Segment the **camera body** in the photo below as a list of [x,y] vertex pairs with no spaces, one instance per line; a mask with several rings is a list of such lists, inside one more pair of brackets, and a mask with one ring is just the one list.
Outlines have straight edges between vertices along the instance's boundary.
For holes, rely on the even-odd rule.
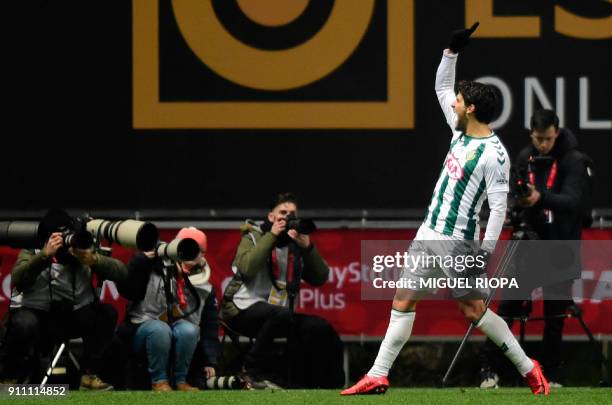
[[530,156],[525,167],[517,173],[514,184],[512,207],[509,211],[508,216],[510,222],[516,233],[523,235],[529,235],[529,239],[537,238],[537,234],[534,229],[540,226],[554,223],[554,213],[548,209],[529,207],[520,207],[519,201],[530,196],[531,194],[530,184],[535,186],[537,179],[551,170],[554,160],[551,156],[542,155],[540,156]]
[[515,189],[514,194],[516,198],[523,198],[528,197],[531,193],[528,184],[534,185],[536,177],[537,176],[551,169],[554,162],[553,158],[551,156],[543,155],[531,156],[528,159],[527,166],[517,174],[515,182]]
[[86,216],[72,217],[67,216],[66,225],[52,231],[57,231],[61,232],[64,243],[65,246],[80,249],[88,249],[93,247],[94,243],[94,239],[91,233],[86,228],[88,218]]
[[286,219],[287,223],[286,230],[296,230],[298,233],[308,235],[306,234],[310,234],[316,230],[316,225],[312,219],[305,219],[299,218],[294,214],[289,214]]
[[530,196],[531,192],[530,188],[528,187],[529,181],[529,179],[525,177],[518,177],[515,182],[515,190],[514,195],[517,199],[521,199],[526,198]]

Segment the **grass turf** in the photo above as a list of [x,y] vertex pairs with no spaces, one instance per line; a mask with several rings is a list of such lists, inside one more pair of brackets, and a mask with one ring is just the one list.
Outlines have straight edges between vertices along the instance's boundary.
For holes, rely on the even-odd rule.
[[[297,404],[420,404],[520,404],[536,402],[546,402],[552,404],[612,404],[612,389],[584,388],[564,388],[553,390],[549,397],[537,397],[532,395],[527,388],[504,388],[495,390],[463,389],[459,388],[443,389],[407,389],[395,388],[380,396],[341,397],[338,390],[219,391],[211,391],[192,393],[173,392],[169,393],[134,392],[104,392],[100,393],[84,392],[71,392],[68,397],[62,400],[29,399],[17,400],[19,404],[39,404],[50,402],[57,404],[117,405],[198,404],[204,403],[213,404],[246,404],[250,405]],[[17,401],[14,397],[9,401]]]

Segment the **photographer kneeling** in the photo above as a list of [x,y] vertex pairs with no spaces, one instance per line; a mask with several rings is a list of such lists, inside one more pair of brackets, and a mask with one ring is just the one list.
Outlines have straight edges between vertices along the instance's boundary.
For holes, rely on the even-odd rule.
[[8,353],[4,379],[22,381],[27,378],[37,354],[41,352],[49,352],[55,343],[82,336],[84,345],[82,368],[81,389],[108,390],[114,388],[96,376],[101,367],[105,351],[109,346],[113,336],[117,319],[117,312],[111,305],[99,303],[92,284],[92,273],[100,281],[105,279],[118,282],[126,277],[126,266],[119,261],[96,253],[93,248],[81,249],[74,247],[66,247],[62,232],[53,232],[41,250],[22,249],[11,274],[13,286],[21,295],[21,306],[11,310],[8,323],[7,343]]
[[264,222],[259,226],[249,222],[242,229],[242,237],[233,263],[234,277],[225,289],[221,312],[221,317],[232,330],[256,340],[246,357],[244,379],[256,388],[265,388],[270,370],[278,367],[279,362],[273,347],[273,338],[284,337],[288,338],[289,356],[289,385],[296,386],[330,388],[342,386],[344,382],[344,374],[342,368],[342,344],[336,332],[328,322],[319,317],[293,313],[290,305],[299,294],[299,285],[302,279],[313,286],[320,286],[328,280],[329,268],[311,241],[309,235],[288,228],[288,221],[297,222],[297,200],[293,194],[283,193],[278,196]]
[[[179,231],[176,239],[169,244],[160,246],[154,251],[136,254],[128,265],[128,279],[119,286],[119,292],[130,301],[127,312],[125,323],[120,326],[119,331],[123,341],[131,345],[134,353],[146,355],[153,391],[171,391],[169,368],[171,357],[175,387],[178,391],[195,391],[199,389],[187,383],[187,377],[199,340],[201,343],[204,369],[199,371],[207,377],[213,377],[219,348],[216,298],[212,286],[208,281],[210,274],[210,268],[204,257],[207,246],[206,234],[195,228],[184,228]],[[177,242],[191,241],[195,246],[195,253],[191,247],[182,249]],[[176,242],[178,247],[164,249]],[[167,252],[176,249],[174,253]]]

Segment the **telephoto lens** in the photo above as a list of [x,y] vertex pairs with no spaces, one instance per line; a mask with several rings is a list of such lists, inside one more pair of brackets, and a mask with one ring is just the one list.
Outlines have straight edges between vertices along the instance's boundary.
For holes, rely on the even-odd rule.
[[2,221],[0,224],[0,246],[7,246],[18,249],[28,249],[41,248],[45,242],[45,231],[38,221]]
[[181,262],[194,260],[200,253],[200,247],[194,239],[188,238],[176,238],[169,243],[163,242],[159,242],[155,250],[157,256],[162,258],[171,260],[175,262],[179,261]]
[[155,248],[158,240],[159,234],[155,225],[149,222],[144,222],[130,219],[126,220],[111,221],[100,219],[91,219],[87,222],[86,229],[97,239],[103,238],[110,243],[116,243],[125,247],[138,249],[142,251],[149,251]]
[[217,376],[206,379],[206,389],[216,390],[225,389],[241,389],[245,388],[245,381],[237,376]]

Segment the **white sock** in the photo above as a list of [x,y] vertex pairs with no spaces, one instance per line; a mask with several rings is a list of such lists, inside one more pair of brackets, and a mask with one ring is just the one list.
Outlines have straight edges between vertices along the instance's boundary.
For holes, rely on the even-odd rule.
[[410,337],[415,317],[415,312],[403,312],[392,309],[390,319],[389,325],[374,364],[367,374],[367,375],[375,377],[387,376],[392,365],[404,345]]
[[476,326],[500,348],[508,358],[516,367],[520,374],[524,376],[534,368],[533,362],[528,358],[509,328],[505,321],[491,310],[487,309]]

